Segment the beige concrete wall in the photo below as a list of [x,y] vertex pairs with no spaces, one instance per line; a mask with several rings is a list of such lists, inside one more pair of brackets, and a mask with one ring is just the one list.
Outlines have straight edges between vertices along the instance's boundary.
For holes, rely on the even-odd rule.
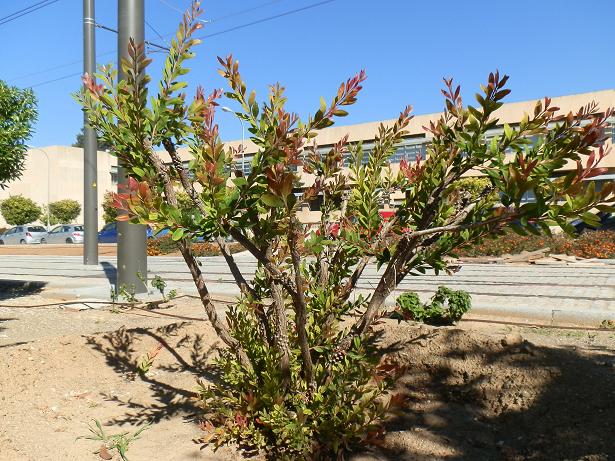
[[[397,119],[386,120],[350,125],[336,125],[319,131],[315,141],[320,146],[326,146],[334,144],[347,134],[349,142],[366,141],[373,140],[381,123],[387,126],[392,125]],[[597,102],[601,109],[615,107],[615,89],[571,95],[553,97],[551,105],[560,108],[559,113],[573,112],[593,101]],[[506,123],[512,124],[517,123],[526,113],[532,115],[537,100],[508,103],[504,104],[493,116],[499,120],[499,125]],[[422,127],[428,125],[430,121],[436,121],[442,113],[427,114],[417,115],[411,120],[407,129],[409,136],[421,135],[425,134],[427,139],[431,138]],[[615,152],[603,160],[602,166],[606,167],[615,168]],[[250,155],[256,151],[256,146],[249,140],[245,140],[245,155]],[[190,155],[187,149],[183,148],[178,150],[183,160],[190,160]],[[242,142],[238,140],[226,141],[227,146],[237,148]],[[310,178],[306,175],[305,180],[306,184],[310,184]],[[566,168],[575,168],[572,163]],[[338,119],[337,122],[342,123],[344,119]],[[477,105],[472,101],[467,103]],[[163,157],[167,157],[165,153]]]
[[[10,183],[8,188],[0,191],[0,201],[10,196],[20,194],[31,199],[41,206],[47,203],[47,187],[49,183],[49,202],[65,199],[73,199],[79,201],[83,207],[83,149],[69,146],[48,146],[40,148],[29,149],[26,155],[25,172],[19,180]],[[97,184],[99,204],[98,210],[99,218],[99,226],[103,226],[102,215],[103,211],[101,205],[104,193],[110,190],[116,190],[116,186],[112,183],[111,174],[112,167],[117,164],[116,158],[106,152],[98,151],[98,180]],[[8,226],[0,214],[0,227]],[[76,221],[80,223],[83,219],[83,212]],[[43,152],[50,158],[48,165],[47,158]]]
[[[70,198],[83,202],[83,152],[81,148],[62,146],[49,146],[42,149],[49,154],[51,179],[50,184],[50,201]],[[19,181],[11,183],[8,189],[0,191],[0,200],[11,195],[23,194],[41,205],[47,202],[47,159],[38,149],[33,149],[28,152],[25,173]],[[373,140],[380,124],[391,125],[396,119],[350,125],[337,125],[320,131],[316,139],[318,146],[332,145],[348,133],[350,142]],[[570,111],[576,112],[579,108],[593,101],[597,102],[601,108],[615,107],[615,89],[552,98],[552,105],[559,107],[561,112],[566,113]],[[99,203],[101,202],[105,191],[117,189],[111,181],[111,169],[117,165],[116,158],[104,152],[98,152],[98,181]],[[525,113],[532,114],[536,100],[504,104],[496,113],[499,123],[517,123]],[[424,133],[423,126],[438,119],[441,113],[416,115],[407,128],[410,136]],[[319,212],[302,211],[306,222],[318,221]],[[615,169],[615,151],[603,161],[602,166]],[[245,140],[247,156],[256,151],[256,146],[249,140]],[[178,150],[183,160],[190,160],[190,155],[186,148]],[[309,186],[313,181],[312,175],[302,174],[303,183]],[[227,141],[228,146],[237,148],[242,142],[238,140]],[[162,158],[167,162],[171,160],[165,152],[161,152]],[[99,220],[102,227],[102,208],[99,207]],[[0,215],[0,227],[6,225]],[[392,165],[392,171],[397,171],[398,165]],[[565,168],[575,168],[572,163]]]

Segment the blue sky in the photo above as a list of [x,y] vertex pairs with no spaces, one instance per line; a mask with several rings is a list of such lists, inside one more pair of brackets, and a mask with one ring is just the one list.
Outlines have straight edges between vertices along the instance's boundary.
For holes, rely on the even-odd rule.
[[[492,69],[511,75],[509,101],[515,101],[614,88],[615,53],[611,38],[615,4],[612,0],[596,0],[584,3],[570,0],[459,1],[367,0],[246,0],[236,1],[211,0],[202,2],[205,20],[211,20],[199,35],[213,34],[196,49],[197,57],[192,63],[189,92],[198,83],[209,89],[224,86],[216,71],[216,56],[231,53],[239,59],[245,82],[264,98],[269,84],[280,81],[287,89],[290,109],[304,116],[317,108],[321,95],[328,100],[335,93],[340,82],[364,68],[369,76],[358,102],[350,111],[350,116],[339,123],[346,124],[392,118],[407,104],[412,104],[418,114],[442,110],[440,91],[442,76],[453,76],[461,86],[467,102]],[[21,87],[33,86],[39,100],[39,120],[31,143],[38,146],[73,143],[82,122],[82,113],[70,95],[80,86],[79,76],[63,77],[81,72],[82,43],[81,0],[59,0],[51,5],[0,26],[0,79]],[[188,0],[145,0],[147,22],[163,36],[173,32]],[[96,38],[98,63],[115,62],[116,34],[98,29]],[[100,24],[117,28],[117,0],[97,0],[96,19]],[[218,117],[224,139],[237,139],[242,135],[239,121],[221,112]],[[33,4],[39,0],[0,1],[0,18]],[[165,44],[150,27],[146,26],[146,39]],[[162,54],[154,53],[153,79],[157,77]],[[284,14],[304,7],[311,7],[292,14]]]

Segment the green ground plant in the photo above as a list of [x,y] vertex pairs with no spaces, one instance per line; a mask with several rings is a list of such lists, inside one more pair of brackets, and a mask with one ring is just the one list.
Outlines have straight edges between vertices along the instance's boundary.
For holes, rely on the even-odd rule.
[[452,290],[446,287],[440,286],[429,303],[422,303],[416,292],[406,292],[401,294],[396,301],[396,309],[390,316],[398,320],[412,320],[432,325],[451,325],[457,323],[462,317],[466,313],[471,309],[471,296],[466,292],[462,290]]
[[[426,158],[401,162],[399,174],[388,168],[391,156],[407,134],[412,109],[406,106],[393,124],[378,127],[370,153],[344,136],[322,155],[314,141],[319,131],[334,124],[356,101],[366,77],[364,71],[342,83],[328,102],[323,98],[314,112],[304,119],[287,110],[284,88],[274,84],[262,104],[242,79],[234,57],[219,58],[220,73],[227,83],[227,90],[207,93],[199,86],[191,100],[186,97],[184,76],[197,39],[199,4],[195,3],[182,22],[168,54],[155,95],[148,93],[147,59],[143,44],[131,42],[128,56],[121,64],[127,78],[118,82],[116,71],[105,65],[97,76],[84,76],[85,90],[77,96],[92,125],[113,148],[130,173],[129,190],[115,196],[115,205],[128,213],[120,218],[168,229],[189,269],[210,322],[223,345],[216,363],[217,381],[200,383],[204,442],[217,446],[236,441],[241,447],[264,450],[271,459],[343,459],[348,452],[380,440],[386,413],[404,398],[385,394],[402,370],[380,346],[380,330],[373,325],[384,313],[385,302],[407,276],[454,271],[447,256],[459,246],[502,231],[507,226],[534,227],[547,234],[551,223],[570,231],[569,220],[579,217],[590,221],[593,207],[609,210],[614,197],[612,184],[596,191],[587,179],[603,172],[597,165],[607,152],[604,148],[606,121],[612,112],[592,104],[562,116],[548,98],[537,102],[534,110],[514,126],[504,125],[502,134],[485,141],[487,133],[499,124],[495,113],[510,90],[505,87],[508,77],[492,72],[473,105],[462,105],[459,87],[445,79],[445,113],[427,127],[430,137]],[[222,319],[213,303],[192,247],[196,239],[216,242],[242,294]],[[236,107],[236,116],[245,122],[255,149],[248,176],[236,173],[235,160],[242,150],[222,143],[214,115],[222,97]],[[258,261],[256,275],[249,281],[237,265],[225,238],[230,236]],[[356,293],[356,285],[366,266],[374,261],[385,269],[368,297]],[[321,197],[321,217],[317,232],[306,233],[297,213],[316,198]],[[457,187],[459,181],[472,170],[490,180],[476,197]],[[379,213],[380,203],[393,192],[405,192],[405,202],[385,221]],[[553,173],[569,162],[577,162],[580,168],[560,178]],[[536,193],[535,203],[523,203],[523,195],[531,188]],[[178,200],[178,189],[190,197],[189,211]],[[298,168],[313,175],[314,181],[303,185]],[[177,147],[185,148],[191,157],[189,163],[180,158]],[[493,207],[492,192],[498,191],[502,207]],[[171,162],[165,164],[157,149],[163,148]]]
[[127,431],[117,434],[107,434],[104,430],[99,420],[93,420],[94,425],[90,424],[87,426],[91,435],[77,437],[77,439],[84,439],[102,442],[102,447],[94,452],[99,454],[103,450],[108,451],[108,455],[112,455],[113,451],[116,450],[122,461],[129,461],[129,460],[126,454],[131,443],[140,438],[143,432],[152,424],[150,423],[145,424],[138,428],[135,432],[131,433]]

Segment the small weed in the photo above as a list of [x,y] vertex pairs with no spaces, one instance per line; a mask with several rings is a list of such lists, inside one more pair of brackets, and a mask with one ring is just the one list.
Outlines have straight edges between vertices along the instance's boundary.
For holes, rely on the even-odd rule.
[[613,320],[605,320],[601,322],[600,327],[602,328],[611,329],[615,330],[615,321]]
[[124,432],[117,434],[106,434],[99,420],[93,420],[95,427],[90,424],[88,426],[91,435],[77,437],[77,439],[84,439],[98,441],[102,442],[103,444],[100,449],[94,453],[99,453],[103,448],[106,450],[116,450],[123,461],[128,461],[126,454],[131,443],[139,438],[144,431],[150,427],[151,423],[146,424],[137,429],[134,433]]
[[144,356],[140,358],[137,364],[137,368],[142,376],[147,374],[151,368],[154,362],[155,357],[156,357],[162,348],[162,344],[159,344],[150,351]]
[[131,284],[130,288],[127,288],[124,284],[119,287],[117,294],[117,299],[122,298],[127,303],[135,303],[138,301],[135,294],[136,288],[134,284]]
[[164,301],[169,301],[177,296],[177,291],[174,289],[169,291],[168,295],[164,293],[167,286],[166,282],[161,276],[157,275],[150,282],[152,287],[158,290]]

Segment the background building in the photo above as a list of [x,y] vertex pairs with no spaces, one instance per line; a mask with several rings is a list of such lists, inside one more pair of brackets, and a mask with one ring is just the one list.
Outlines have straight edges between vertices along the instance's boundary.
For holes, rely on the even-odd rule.
[[[13,195],[22,195],[31,199],[41,207],[49,202],[65,199],[73,199],[82,204],[82,211],[77,220],[78,224],[83,222],[83,148],[64,146],[47,146],[39,148],[32,148],[27,151],[26,156],[25,169],[20,179],[9,183],[6,189],[0,189],[0,201]],[[115,157],[104,151],[98,151],[98,179],[97,183],[99,207],[98,206],[99,226],[103,225],[102,217],[103,211],[101,205],[105,191],[116,190],[117,184],[117,161]],[[6,223],[0,213],[0,227],[9,227]]]
[[[50,192],[49,201],[71,198],[83,202],[83,152],[81,148],[61,146],[51,146],[40,149],[29,149],[25,173],[20,180],[10,183],[5,191],[0,190],[0,200],[11,195],[21,194],[32,199],[40,205],[47,203],[47,174],[50,173]],[[396,169],[402,159],[413,161],[419,154],[424,158],[430,136],[422,127],[439,118],[440,113],[416,115],[411,121],[407,129],[409,133],[397,147],[391,158],[392,169]],[[315,140],[320,151],[325,152],[347,133],[349,142],[363,142],[364,151],[369,152],[379,125],[383,123],[387,125],[393,124],[396,119],[343,126],[334,126],[320,131]],[[597,102],[601,109],[615,106],[615,89],[552,98],[552,106],[559,107],[561,113],[575,112],[581,107],[593,101]],[[487,134],[488,138],[501,135],[504,123],[514,126],[527,113],[532,114],[536,100],[504,104],[493,116],[499,118],[499,124]],[[117,163],[115,158],[106,152],[98,152],[98,191],[100,204],[106,191],[117,190]],[[599,188],[605,181],[615,181],[615,151],[603,160],[601,166],[608,168],[608,172],[592,179]],[[257,147],[247,139],[244,154],[238,156],[236,161],[239,168],[243,165],[244,173],[249,175],[253,155]],[[318,200],[302,211],[299,216],[304,223],[319,222]],[[403,195],[392,196],[383,204],[383,208],[393,208],[403,200]],[[612,146],[615,136],[615,116],[609,124],[607,147]],[[315,178],[298,168],[305,187],[309,187]],[[180,155],[185,162],[191,159],[187,149],[179,149]],[[561,173],[576,168],[575,164],[571,163],[563,168]],[[226,143],[236,148],[243,142],[237,140]],[[99,222],[102,227],[102,208],[99,204]],[[49,157],[49,164],[41,151],[45,151]],[[5,224],[0,215],[0,228]],[[162,153],[163,158],[170,161],[166,153]],[[527,200],[532,200],[531,191],[527,196]]]

